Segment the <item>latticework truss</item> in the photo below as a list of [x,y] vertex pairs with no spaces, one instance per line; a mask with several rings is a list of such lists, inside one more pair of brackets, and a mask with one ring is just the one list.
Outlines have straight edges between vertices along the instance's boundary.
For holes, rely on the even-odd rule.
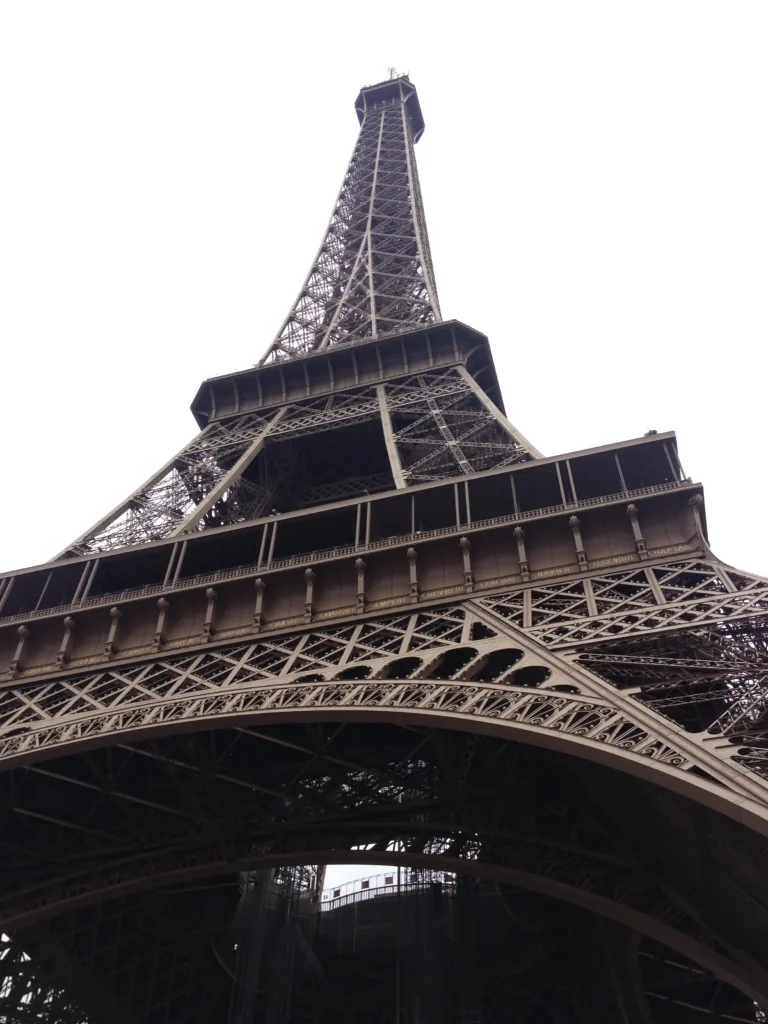
[[66,989],[51,982],[41,970],[39,960],[31,958],[29,950],[38,952],[35,947],[23,942],[20,938],[2,934],[0,938],[0,1019],[9,1024],[32,1024],[37,1021],[46,1024],[90,1024],[89,1019]]
[[[707,546],[702,496],[680,467],[672,434],[544,460],[503,415],[486,339],[462,325],[441,322],[414,156],[423,121],[407,75],[361,92],[360,134],[323,242],[297,301],[258,368],[206,382],[193,405],[202,433],[65,551],[83,558],[0,579],[0,656],[0,1021],[58,1024],[292,1024],[379,1024],[382,1008],[345,1003],[320,954],[348,958],[343,925],[318,927],[322,864],[360,858],[403,866],[416,894],[403,926],[375,939],[369,979],[396,1002],[388,1011],[401,1024],[482,1024],[515,1016],[520,1022],[695,1024],[700,1018],[763,1023],[768,996],[768,893],[762,868],[768,824],[768,581],[721,564]],[[515,934],[490,982],[482,976],[495,951],[477,952],[502,920]],[[456,875],[480,877],[494,909],[477,911],[478,892]],[[448,876],[455,880],[450,912],[436,890]]]
[[[162,1022],[210,1020],[227,976],[203,967],[211,953],[232,966],[232,915],[209,899],[194,878],[230,872],[230,880],[213,887],[231,891],[233,871],[269,868],[284,859],[355,849],[366,859],[396,858],[431,871],[485,871],[581,905],[589,900],[692,955],[728,962],[706,924],[688,911],[685,900],[643,865],[648,853],[634,846],[649,822],[610,811],[611,795],[604,776],[584,774],[576,761],[565,779],[552,758],[504,739],[446,732],[414,719],[403,728],[327,723],[320,728],[246,722],[231,730],[123,741],[110,748],[39,763],[3,776],[3,800],[15,824],[13,849],[4,850],[0,903],[6,919],[55,912],[54,920],[41,926],[60,968],[71,957],[92,978],[103,1008],[95,1019]],[[450,710],[470,698],[504,722],[507,706],[498,692],[488,704],[476,660],[457,657],[446,641],[435,686],[401,685],[392,710]],[[557,668],[538,688],[528,672],[526,705],[519,720],[534,729],[549,718],[553,735],[585,736],[602,726],[615,750],[627,748],[626,736],[595,714],[594,701],[566,697]],[[645,763],[680,772],[686,770],[635,731],[631,738]],[[517,671],[513,687],[523,684],[530,657],[522,653],[503,669],[486,661],[486,676]],[[674,799],[667,809],[681,826],[695,830],[704,823]],[[413,624],[415,649],[424,653],[437,616]],[[347,687],[385,690],[392,683],[349,679]],[[49,857],[31,863],[25,851],[44,840]],[[707,840],[708,855],[722,861],[729,849]],[[103,1016],[109,992],[124,1014]],[[694,845],[680,845],[683,861],[696,857]],[[487,655],[490,635],[470,644]],[[458,619],[451,614],[443,638],[448,641]],[[19,942],[26,941],[30,926],[23,923]],[[672,876],[686,864],[671,864]],[[268,942],[280,938],[273,926]]]
[[250,414],[227,421],[212,423],[123,502],[71,545],[67,550],[80,554],[114,549],[161,539],[183,531],[186,527],[201,528],[237,522],[262,514],[270,496],[261,488],[242,479],[242,472],[259,449],[261,441],[274,417]]
[[[66,550],[85,555],[241,522],[268,514],[279,494],[293,507],[304,507],[363,494],[527,461],[537,454],[485,395],[464,367],[451,367],[368,387],[353,388],[317,398],[295,402],[267,415],[250,414],[212,423],[149,480]],[[381,423],[392,437],[388,471],[339,473],[335,465],[329,478],[315,478],[293,442],[324,430],[333,446],[333,430],[369,422]]]
[[262,362],[291,358],[333,345],[358,342],[440,319],[440,315],[414,154],[413,130],[407,104],[414,91],[406,76],[398,80],[398,96],[368,108],[364,114],[360,134],[316,260],[288,317]]
[[[379,383],[336,389],[331,369],[326,392],[314,397],[309,372],[304,368],[307,400],[286,397],[286,380],[282,378],[282,404],[267,411],[242,413],[237,382],[233,382],[236,415],[214,420],[191,442],[127,498],[69,546],[62,555],[83,555],[147,543],[189,532],[238,523],[269,514],[274,506],[302,507],[508,465],[538,457],[538,452],[512,427],[467,369],[465,356],[455,349],[455,365],[438,370],[430,363],[422,372],[408,374],[408,359],[403,348],[403,370],[385,379],[382,355],[378,350]],[[362,91],[359,102],[360,134],[323,243],[297,301],[263,360],[264,373],[283,373],[283,364],[320,350],[391,337],[441,320],[414,154],[414,141],[423,128],[414,88],[405,75]],[[293,442],[313,434],[372,421],[380,421],[390,465],[366,467],[363,452],[346,474],[318,467],[315,455],[298,450]],[[261,400],[261,382],[254,385]]]
[[695,627],[768,614],[768,586],[763,578],[732,569],[713,559],[680,559],[664,564],[589,576],[569,581],[534,584],[529,588],[516,590],[507,596],[481,599],[482,603],[515,625],[528,629],[535,638],[547,646],[567,646],[640,634],[655,634],[682,627]]
[[531,452],[510,426],[490,404],[483,404],[478,397],[478,390],[467,371],[457,369],[439,373],[422,374],[386,388],[386,399],[391,418],[393,438],[401,462],[404,480],[409,483],[441,479],[450,476],[509,465],[531,459]]
[[504,597],[481,599],[481,603],[549,647],[571,650],[578,662],[638,700],[676,722],[685,732],[726,740],[729,757],[768,778],[768,586],[764,580],[713,561],[684,559],[673,563],[542,586]]
[[[638,869],[636,852],[615,847],[616,811],[594,850],[586,850],[584,826],[564,817],[579,839],[551,835],[552,817],[531,786],[541,769],[510,784],[522,762],[509,763],[519,738],[620,759],[641,777],[652,767],[694,788],[709,780],[744,813],[761,778],[766,656],[757,625],[768,617],[766,582],[706,560],[680,559],[667,564],[605,573],[401,613],[146,658],[5,689],[2,705],[2,759],[23,767],[5,773],[0,803],[14,822],[14,848],[5,851],[0,910],[10,920],[102,894],[94,908],[60,914],[44,935],[80,963],[135,1021],[197,1020],[208,997],[212,1013],[222,989],[197,986],[207,951],[227,956],[225,924],[209,910],[188,935],[151,898],[115,896],[128,883],[151,889],[180,869],[210,872],[218,865],[277,864],[303,850],[307,859],[356,846],[381,860],[396,850],[456,869],[482,863],[574,894],[574,900],[610,901],[662,941],[677,941],[695,960],[699,949],[718,972],[719,947],[679,900]],[[648,996],[678,1006],[684,984],[697,1014],[699,1000],[744,1011],[729,989],[679,958],[648,980]],[[381,735],[371,744],[354,722],[394,720],[407,726],[397,747]],[[439,740],[435,728],[464,720],[474,734]],[[34,975],[38,1001],[63,999],[58,986]],[[321,731],[287,724],[308,715],[331,720]],[[25,852],[43,842],[54,857],[32,864]],[[479,734],[507,729],[510,737],[493,747]],[[573,793],[602,792],[606,779],[594,790],[573,782]],[[309,891],[317,884],[312,871],[298,886]],[[40,1018],[84,1024],[84,1017]]]
[[[738,764],[761,776],[768,775],[768,655],[764,636],[768,610],[768,583],[702,558],[679,561],[511,590],[447,608],[337,625],[192,653],[177,653],[50,681],[9,686],[0,702],[0,761],[110,735],[129,734],[151,721],[156,727],[303,708],[410,709],[549,727],[674,764],[692,765],[701,753],[708,765],[712,737],[724,738],[727,749],[713,763]],[[648,707],[680,725],[679,747],[635,716]],[[610,688],[578,678],[577,665],[610,684]],[[616,704],[614,687],[629,691],[629,705]],[[689,734],[699,737],[694,746],[684,748]],[[552,662],[554,651],[566,661]]]

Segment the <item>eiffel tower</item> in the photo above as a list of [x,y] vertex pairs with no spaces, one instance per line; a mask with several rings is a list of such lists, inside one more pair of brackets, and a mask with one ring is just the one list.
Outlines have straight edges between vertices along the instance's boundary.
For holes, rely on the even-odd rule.
[[[290,313],[258,366],[203,382],[191,405],[200,433],[134,492],[49,562],[0,577],[0,795],[0,1020],[68,1024],[295,1024],[422,1024],[765,1021],[768,1004],[768,581],[720,562],[709,547],[702,487],[684,475],[673,433],[659,433],[556,456],[543,456],[507,418],[487,337],[463,323],[441,318],[414,154],[424,123],[416,90],[404,74],[362,90],[355,103],[361,130],[320,249]],[[322,894],[324,864],[394,864],[382,884]]]

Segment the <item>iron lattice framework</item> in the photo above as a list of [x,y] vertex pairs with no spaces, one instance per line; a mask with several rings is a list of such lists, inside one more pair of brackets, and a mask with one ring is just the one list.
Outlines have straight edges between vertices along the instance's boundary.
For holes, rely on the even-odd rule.
[[406,76],[392,81],[390,85],[362,91],[356,105],[362,128],[320,249],[297,300],[262,362],[299,356],[334,345],[356,343],[441,319],[414,154],[414,142],[423,129],[417,95]]
[[[68,547],[79,555],[109,550],[252,520],[267,514],[274,505],[307,507],[368,492],[387,490],[395,481],[403,486],[527,461],[535,451],[484,397],[465,367],[451,367],[368,387],[349,389],[338,395],[300,401],[266,415],[251,413],[211,424],[123,502]],[[358,473],[340,474],[335,463],[324,478],[317,470],[313,473],[301,449],[292,443],[317,431],[385,421],[394,457],[377,473],[366,472],[365,451]]]
[[[208,1024],[378,1024],[390,1014],[397,1024],[617,1024],[692,1024],[704,1020],[763,1022],[768,1004],[768,888],[764,871],[768,822],[768,581],[722,564],[708,545],[702,488],[684,475],[671,432],[545,459],[506,417],[486,337],[460,323],[441,321],[413,153],[424,126],[415,88],[404,76],[363,90],[357,102],[361,133],[317,259],[289,316],[258,367],[205,382],[192,403],[200,434],[51,562],[0,577],[0,1018],[14,1024]],[[363,902],[321,897],[324,862],[394,863],[404,883]]]

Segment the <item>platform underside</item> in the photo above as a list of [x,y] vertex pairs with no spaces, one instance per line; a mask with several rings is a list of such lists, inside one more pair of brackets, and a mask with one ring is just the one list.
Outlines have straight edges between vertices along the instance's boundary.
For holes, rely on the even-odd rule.
[[[525,744],[434,728],[375,724],[297,724],[180,735],[60,758],[6,774],[3,802],[15,801],[13,843],[5,845],[4,919],[18,918],[3,964],[8,969],[15,947],[33,958],[1,983],[6,1021],[149,1022],[388,1020],[399,997],[401,1021],[447,1021],[615,1021],[621,999],[649,1000],[649,1015],[631,1021],[697,1021],[709,1005],[749,1022],[753,995],[736,992],[734,982],[760,981],[766,948],[768,889],[762,869],[762,839],[700,805],[620,772]],[[244,873],[288,863],[338,861],[397,862],[418,892],[321,910],[308,897],[259,899],[243,912]],[[39,988],[39,1016],[28,1016],[18,991],[26,983]],[[251,1016],[230,1016],[230,1003],[255,991]],[[55,863],[82,866],[79,878],[50,879]],[[262,927],[267,938],[243,960],[236,951]],[[482,880],[480,887],[449,881],[461,872]],[[616,978],[606,1002],[606,977]]]

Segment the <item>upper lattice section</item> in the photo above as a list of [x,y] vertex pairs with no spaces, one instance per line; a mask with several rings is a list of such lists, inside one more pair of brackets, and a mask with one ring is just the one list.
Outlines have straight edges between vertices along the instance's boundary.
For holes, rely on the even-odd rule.
[[362,127],[320,250],[296,301],[261,363],[297,357],[310,351],[344,343],[354,343],[441,319],[413,147],[424,127],[415,89],[406,75],[360,91],[356,107]]

